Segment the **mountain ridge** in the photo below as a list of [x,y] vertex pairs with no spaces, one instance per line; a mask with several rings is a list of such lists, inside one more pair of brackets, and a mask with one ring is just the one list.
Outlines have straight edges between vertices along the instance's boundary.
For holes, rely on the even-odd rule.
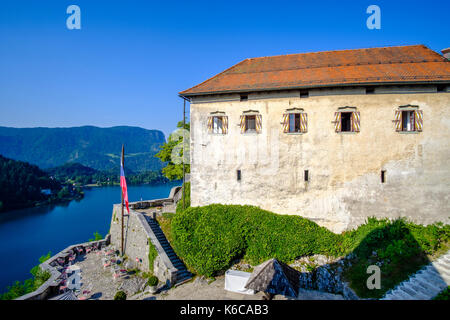
[[162,167],[162,162],[153,156],[159,151],[159,146],[165,142],[164,133],[158,130],[152,130],[130,126],[117,126],[104,128],[93,126],[65,127],[52,128],[46,127],[20,128],[0,126],[0,154],[6,157],[21,161],[25,161],[44,169],[59,166],[69,162],[76,162],[97,170],[108,170],[120,164],[121,145],[125,144],[125,159],[127,167],[136,172],[153,171],[159,171]]

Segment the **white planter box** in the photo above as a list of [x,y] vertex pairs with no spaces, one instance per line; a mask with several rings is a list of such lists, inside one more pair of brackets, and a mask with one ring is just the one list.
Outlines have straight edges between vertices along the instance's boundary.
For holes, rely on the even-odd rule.
[[227,270],[225,274],[225,290],[238,293],[245,294],[255,294],[255,291],[251,289],[247,289],[246,290],[245,285],[250,277],[251,273],[247,272],[240,271],[234,270]]

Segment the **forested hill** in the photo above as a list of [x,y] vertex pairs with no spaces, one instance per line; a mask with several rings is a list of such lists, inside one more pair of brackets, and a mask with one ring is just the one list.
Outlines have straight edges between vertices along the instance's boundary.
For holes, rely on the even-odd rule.
[[153,156],[159,151],[159,146],[165,142],[165,135],[159,130],[149,130],[137,127],[122,126],[107,128],[102,128],[91,126],[82,127],[60,128],[20,128],[0,127],[0,153],[6,157],[31,163],[36,165],[43,169],[62,165],[68,162],[76,162],[88,167],[98,170],[108,170],[118,167],[120,162],[121,145],[125,144],[126,166],[134,172],[159,171],[162,166],[161,161]]
[[48,199],[48,197],[40,191],[44,189],[49,189],[55,192],[59,191],[61,189],[61,185],[57,181],[50,178],[48,174],[39,169],[38,167],[27,163],[6,158],[0,155],[0,211],[15,209],[29,206],[39,201],[43,201]]

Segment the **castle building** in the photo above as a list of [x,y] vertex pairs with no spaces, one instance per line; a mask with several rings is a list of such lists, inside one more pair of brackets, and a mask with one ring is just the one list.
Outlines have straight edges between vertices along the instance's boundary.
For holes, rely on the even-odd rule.
[[255,205],[280,214],[299,215],[310,219],[335,232],[351,229],[365,222],[368,217],[405,217],[417,223],[427,224],[439,221],[450,224],[450,60],[422,45],[405,46],[295,54],[247,59],[179,94],[190,101],[190,116],[191,206],[201,206],[214,203]]

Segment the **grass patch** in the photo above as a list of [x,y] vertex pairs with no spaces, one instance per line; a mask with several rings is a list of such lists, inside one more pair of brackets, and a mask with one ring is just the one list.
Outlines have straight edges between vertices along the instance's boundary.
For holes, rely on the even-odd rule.
[[149,262],[149,270],[152,274],[154,270],[154,261],[156,258],[158,254],[157,251],[150,238],[148,238],[149,252],[148,256]]
[[170,243],[172,243],[172,237],[171,228],[172,220],[175,215],[174,213],[162,213],[162,215],[156,218],[163,232]]
[[[435,224],[426,226],[416,225],[410,222],[400,219],[394,221],[370,219],[368,223],[348,233],[343,233],[344,241],[355,254],[352,266],[345,271],[344,276],[358,295],[364,298],[380,298],[388,291],[430,262],[431,258],[449,249],[450,229],[449,225]],[[365,284],[368,276],[366,272],[368,265],[379,265],[381,272],[381,290],[369,290]]]

